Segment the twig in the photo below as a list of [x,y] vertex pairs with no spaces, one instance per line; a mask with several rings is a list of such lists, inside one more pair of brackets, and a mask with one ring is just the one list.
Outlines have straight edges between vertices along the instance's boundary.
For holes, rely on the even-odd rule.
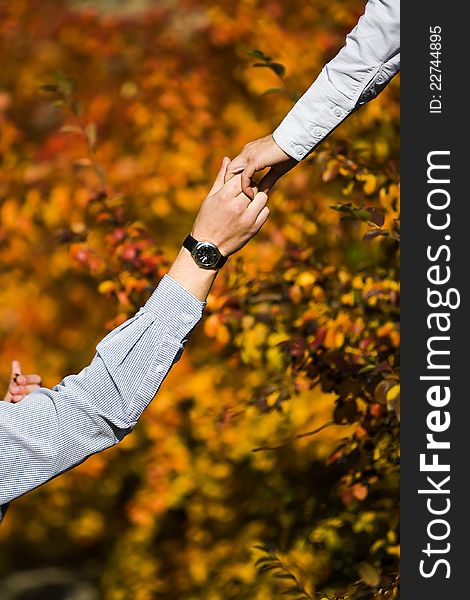
[[326,428],[335,425],[342,425],[333,421],[329,421],[316,429],[305,433],[299,434],[280,444],[275,446],[263,446],[252,449],[252,452],[255,452],[280,449],[300,439],[317,434]]

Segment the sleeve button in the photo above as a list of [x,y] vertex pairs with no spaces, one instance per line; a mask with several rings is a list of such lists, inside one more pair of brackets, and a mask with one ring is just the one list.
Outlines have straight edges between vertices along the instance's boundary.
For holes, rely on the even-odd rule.
[[192,322],[193,320],[193,316],[187,313],[183,313],[181,316],[183,322],[188,324]]
[[161,364],[159,364],[155,366],[155,371],[156,373],[160,373],[164,370],[164,366]]
[[337,107],[334,110],[334,114],[336,117],[340,117],[342,116],[342,112],[341,108]]
[[311,132],[315,138],[320,138],[322,135],[322,130],[320,127],[316,127],[312,126],[310,129]]

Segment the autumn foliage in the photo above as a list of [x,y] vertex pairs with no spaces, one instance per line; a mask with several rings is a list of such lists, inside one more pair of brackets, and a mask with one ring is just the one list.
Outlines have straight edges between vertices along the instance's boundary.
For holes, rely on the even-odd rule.
[[[399,272],[398,83],[396,79],[376,101],[356,112],[321,148],[284,178],[270,197],[271,218],[258,237],[224,267],[209,298],[205,318],[136,429],[119,447],[88,460],[82,466],[15,502],[0,532],[0,577],[15,570],[59,564],[94,582],[105,600],[355,599],[398,598],[399,370]],[[18,0],[0,6],[0,149],[2,173],[0,181],[0,324],[1,372],[6,386],[10,359],[19,358],[27,371],[41,373],[48,387],[89,363],[98,339],[141,306],[176,254],[225,154],[233,158],[246,142],[269,133],[340,45],[363,9],[363,1],[279,0],[132,2],[120,10],[118,2],[78,2]]]

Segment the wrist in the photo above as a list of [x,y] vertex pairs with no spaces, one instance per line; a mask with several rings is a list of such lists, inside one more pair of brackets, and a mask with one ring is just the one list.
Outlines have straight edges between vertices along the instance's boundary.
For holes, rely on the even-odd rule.
[[183,247],[187,249],[198,267],[207,270],[219,270],[225,263],[229,255],[224,253],[219,244],[215,242],[212,238],[208,238],[196,236],[192,233],[187,235],[183,242]]
[[278,154],[280,159],[284,161],[285,160],[292,160],[293,157],[289,154],[286,151],[285,147],[281,146],[281,145],[276,139],[274,136],[275,131],[271,136],[271,140],[272,146],[277,154]]
[[189,251],[183,247],[178,254],[169,271],[168,274],[200,300],[205,301],[216,276],[218,271],[214,269],[202,269],[197,266]]

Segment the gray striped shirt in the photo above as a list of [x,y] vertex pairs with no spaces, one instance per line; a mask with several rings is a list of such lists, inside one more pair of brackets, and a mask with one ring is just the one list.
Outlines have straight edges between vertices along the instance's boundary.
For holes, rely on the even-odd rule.
[[[65,377],[62,382],[51,389],[41,388],[31,393],[16,405],[0,401],[0,505],[5,504],[82,462],[88,457],[119,442],[132,430],[143,411],[154,397],[171,367],[180,357],[191,331],[200,319],[205,305],[169,276],[165,275],[145,305],[131,318],[108,334],[96,347],[97,351],[91,363],[78,374]],[[5,512],[0,507],[0,520]]]

